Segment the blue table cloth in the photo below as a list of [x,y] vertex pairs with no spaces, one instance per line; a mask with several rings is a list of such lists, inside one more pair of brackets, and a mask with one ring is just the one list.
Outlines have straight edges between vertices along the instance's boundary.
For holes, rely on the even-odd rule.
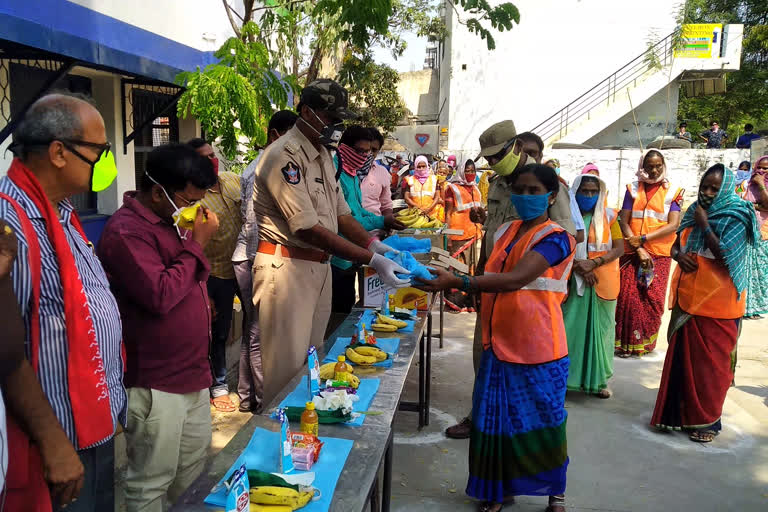
[[[377,342],[376,346],[390,356],[384,361],[373,364],[374,367],[382,367],[387,368],[392,366],[394,357],[399,349],[400,338],[377,338]],[[336,362],[339,355],[345,355],[346,348],[351,342],[351,338],[339,337],[327,354],[323,361],[325,363]],[[347,360],[351,365],[356,366],[354,362]]]
[[[223,483],[229,479],[236,469],[245,464],[247,469],[256,469],[270,473],[279,472],[280,445],[280,433],[270,431],[260,428],[256,428],[249,443],[242,454],[205,499],[204,502],[209,505],[223,508],[226,504],[226,489]],[[320,440],[324,443],[318,462],[313,465],[311,472],[315,472],[315,479],[312,486],[320,490],[321,496],[318,501],[313,501],[303,508],[301,512],[328,512],[337,483],[354,442],[350,440],[320,436]],[[305,473],[295,469],[293,473]]]
[[[353,412],[361,412],[368,411],[375,395],[380,385],[380,379],[375,378],[360,379],[360,384],[357,390],[358,401],[354,403]],[[290,406],[295,407],[305,407],[306,403],[311,400],[309,394],[307,382],[308,377],[305,375],[295,389],[282,401],[278,407],[281,408]],[[355,426],[362,426],[365,418],[365,414],[360,414],[356,419],[343,423],[340,425]],[[320,425],[321,430],[323,425]]]

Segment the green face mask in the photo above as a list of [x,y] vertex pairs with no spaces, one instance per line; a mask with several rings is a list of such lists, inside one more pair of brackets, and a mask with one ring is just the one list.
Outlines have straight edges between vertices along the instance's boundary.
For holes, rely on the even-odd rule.
[[[74,140],[68,140],[66,141],[61,141],[73,154],[91,166],[91,184],[90,188],[92,192],[99,192],[104,190],[110,186],[117,176],[117,170],[110,143],[100,144]],[[88,146],[101,150],[96,161],[91,161],[81,153],[74,148],[73,145]]]
[[515,144],[509,152],[500,161],[493,165],[491,167],[493,171],[502,176],[510,175],[517,167],[522,155],[522,151],[515,155],[514,148]]

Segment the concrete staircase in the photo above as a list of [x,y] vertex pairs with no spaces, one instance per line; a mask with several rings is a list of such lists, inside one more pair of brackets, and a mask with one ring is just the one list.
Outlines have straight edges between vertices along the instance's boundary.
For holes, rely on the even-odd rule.
[[713,50],[713,58],[681,58],[675,56],[674,43],[676,36],[674,32],[656,43],[645,52],[629,62],[531,130],[541,136],[548,148],[555,143],[583,144],[641,105],[670,84],[675,88],[680,80],[703,80],[723,77],[726,72],[739,70],[743,25],[727,25],[723,33],[723,43]]

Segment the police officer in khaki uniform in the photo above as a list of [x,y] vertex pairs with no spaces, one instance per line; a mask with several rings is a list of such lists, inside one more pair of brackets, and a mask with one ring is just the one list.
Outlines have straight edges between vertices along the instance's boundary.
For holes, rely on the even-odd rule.
[[394,272],[408,274],[406,270],[382,255],[392,248],[372,237],[353,217],[335,178],[336,169],[326,145],[338,142],[343,128],[342,121],[357,117],[347,109],[348,101],[347,91],[335,81],[321,78],[303,89],[298,107],[299,118],[294,127],[266,149],[255,171],[253,206],[259,230],[259,243],[253,267],[253,304],[260,324],[264,378],[264,404],[269,403],[303,366],[310,345],[321,346],[331,307],[331,275],[329,259],[332,254],[374,268],[387,285],[398,288],[410,285],[409,281],[398,278]]
[[[543,144],[538,136],[528,131],[518,135],[513,120],[506,120],[495,124],[484,131],[479,138],[481,151],[477,158],[484,157],[495,173],[489,182],[487,213],[481,208],[475,208],[469,213],[472,221],[484,224],[484,234],[476,274],[481,275],[495,244],[495,234],[501,225],[520,218],[510,199],[512,192],[508,177],[515,171],[528,164],[541,163]],[[568,187],[561,181],[556,201],[549,209],[550,219],[559,224],[579,241],[583,241],[584,233],[583,221],[579,212],[572,209]],[[446,435],[451,438],[462,439],[470,437],[471,428],[471,417],[466,417],[458,424],[446,429]],[[482,351],[482,340],[480,314],[475,327],[473,350],[473,363],[477,374]]]

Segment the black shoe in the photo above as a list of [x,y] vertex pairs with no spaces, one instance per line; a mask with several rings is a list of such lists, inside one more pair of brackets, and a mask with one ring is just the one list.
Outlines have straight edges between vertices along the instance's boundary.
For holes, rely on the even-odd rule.
[[448,438],[457,439],[467,439],[471,436],[472,422],[468,416],[459,423],[446,429],[445,434]]

